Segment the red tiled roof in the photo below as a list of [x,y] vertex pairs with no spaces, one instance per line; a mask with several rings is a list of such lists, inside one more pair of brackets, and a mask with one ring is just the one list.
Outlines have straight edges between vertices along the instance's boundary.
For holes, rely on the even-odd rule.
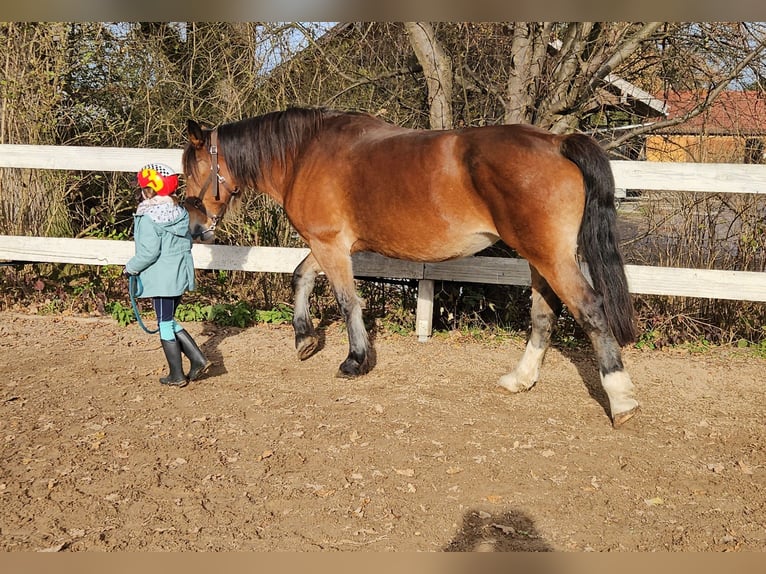
[[[665,133],[688,134],[733,135],[766,135],[766,93],[752,91],[722,91],[708,108],[700,114],[681,124],[662,129]],[[669,92],[658,98],[668,103],[668,119],[673,119],[681,116],[693,109],[706,98],[706,92],[694,91],[684,91],[680,92]]]

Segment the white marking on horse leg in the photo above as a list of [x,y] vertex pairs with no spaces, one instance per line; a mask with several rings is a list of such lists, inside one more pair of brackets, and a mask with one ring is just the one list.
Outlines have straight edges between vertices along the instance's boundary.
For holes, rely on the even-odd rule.
[[319,342],[316,336],[310,312],[309,297],[313,290],[317,269],[316,261],[310,253],[296,269],[293,275],[294,303],[293,326],[295,333],[295,343],[299,358],[303,361],[313,355],[318,346]]
[[361,352],[366,357],[369,344],[367,331],[364,323],[361,302],[357,295],[352,304],[347,318],[348,324],[347,326],[350,340],[350,344],[353,351]]
[[634,396],[634,386],[628,373],[624,370],[620,370],[601,376],[602,385],[609,399],[611,415],[613,419],[618,420],[620,415],[633,411],[639,407],[639,403]]
[[510,391],[515,393],[525,391],[531,389],[538,380],[541,366],[546,352],[546,348],[541,348],[529,341],[526,346],[525,351],[519,363],[514,371],[501,377],[498,384]]
[[296,281],[294,296],[294,315],[303,319],[310,317],[309,302],[309,297],[314,285],[314,280],[313,275],[309,277],[303,277],[298,281]]

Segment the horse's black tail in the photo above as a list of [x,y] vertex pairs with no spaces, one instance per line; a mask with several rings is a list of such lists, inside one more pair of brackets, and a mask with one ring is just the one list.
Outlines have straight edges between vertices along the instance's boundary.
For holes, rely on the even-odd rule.
[[583,174],[586,192],[584,212],[578,239],[580,252],[587,264],[594,288],[603,298],[607,322],[619,344],[623,346],[636,340],[635,314],[627,283],[622,255],[619,250],[616,223],[616,210],[614,201],[615,187],[613,175],[607,155],[595,140],[583,134],[572,134],[564,137],[560,148],[562,154],[576,164]]

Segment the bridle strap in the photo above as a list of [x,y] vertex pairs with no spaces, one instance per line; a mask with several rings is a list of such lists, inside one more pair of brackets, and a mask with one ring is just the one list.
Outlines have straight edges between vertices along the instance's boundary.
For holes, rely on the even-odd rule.
[[[202,200],[209,187],[212,186],[215,196],[216,201],[220,201],[220,190],[219,185],[223,185],[230,195],[235,195],[240,190],[236,186],[232,188],[223,176],[219,174],[218,153],[218,138],[217,127],[210,132],[210,145],[208,150],[211,157],[211,176],[201,190],[196,198],[202,205]],[[213,222],[213,226],[209,230],[214,230],[219,220],[219,216],[211,216]]]
[[209,150],[211,158],[211,179],[210,181],[213,187],[216,201],[220,201],[219,182],[221,178],[219,172],[217,138],[217,128],[211,132],[211,144]]

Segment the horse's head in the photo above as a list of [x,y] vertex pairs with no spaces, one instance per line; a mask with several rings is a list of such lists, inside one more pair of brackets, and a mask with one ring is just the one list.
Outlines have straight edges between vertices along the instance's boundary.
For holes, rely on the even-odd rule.
[[211,221],[211,233],[224,215],[231,200],[239,194],[240,189],[230,172],[225,159],[218,146],[217,129],[210,130],[202,128],[197,122],[188,119],[187,126],[188,142],[184,151],[182,161],[186,184],[187,209],[191,206],[193,210],[204,213],[204,218]]

